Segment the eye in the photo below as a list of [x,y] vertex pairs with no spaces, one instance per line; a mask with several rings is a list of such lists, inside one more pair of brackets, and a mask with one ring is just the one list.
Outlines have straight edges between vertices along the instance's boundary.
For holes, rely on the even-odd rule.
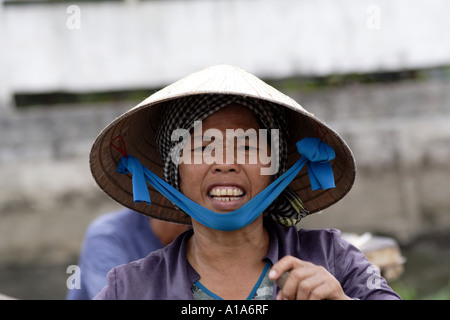
[[197,152],[203,152],[207,147],[207,145],[203,145],[205,146],[201,146],[196,148],[192,148],[192,150],[190,151]]
[[203,140],[202,145],[196,147],[195,145],[192,145],[192,147],[191,151],[194,152],[204,152],[211,144],[211,142],[205,141],[204,142]]

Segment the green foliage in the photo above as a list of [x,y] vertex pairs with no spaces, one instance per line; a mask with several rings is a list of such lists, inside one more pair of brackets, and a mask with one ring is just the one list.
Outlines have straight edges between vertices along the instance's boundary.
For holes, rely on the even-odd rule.
[[390,284],[393,290],[399,294],[403,300],[450,300],[450,277],[447,283],[440,289],[433,293],[424,295],[420,294],[416,288],[401,281],[400,280]]

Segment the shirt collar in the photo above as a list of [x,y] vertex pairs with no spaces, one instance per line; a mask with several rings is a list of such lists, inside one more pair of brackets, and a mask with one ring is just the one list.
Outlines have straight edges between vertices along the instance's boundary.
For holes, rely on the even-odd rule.
[[[176,270],[173,270],[172,276],[166,280],[174,285],[174,289],[180,293],[182,292],[186,295],[185,299],[193,299],[193,295],[191,291],[192,285],[201,277],[190,264],[187,259],[186,252],[187,254],[187,244],[189,239],[193,234],[193,230],[188,230],[180,236],[178,245],[173,246],[173,249],[171,253],[171,257],[176,260]],[[278,262],[280,258],[289,253],[284,250],[285,245],[280,237],[280,232],[279,228],[285,228],[280,226],[275,222],[269,219],[264,219],[264,225],[269,235],[269,248],[262,260],[265,261],[270,261],[272,265]],[[182,287],[179,283],[183,283]]]

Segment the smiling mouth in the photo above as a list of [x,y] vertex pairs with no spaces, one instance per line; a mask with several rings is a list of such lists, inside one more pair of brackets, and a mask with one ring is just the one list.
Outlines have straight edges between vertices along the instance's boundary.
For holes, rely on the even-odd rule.
[[236,201],[242,198],[245,193],[242,189],[234,186],[233,187],[223,186],[217,186],[219,187],[215,187],[209,191],[209,195],[212,199],[221,201],[225,202]]

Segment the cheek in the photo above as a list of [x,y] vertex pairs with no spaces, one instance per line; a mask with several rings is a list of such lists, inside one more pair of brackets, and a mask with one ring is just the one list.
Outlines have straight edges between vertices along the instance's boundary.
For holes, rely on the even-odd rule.
[[184,195],[186,189],[187,179],[189,176],[188,172],[189,170],[184,165],[180,164],[178,169],[179,179],[179,186],[180,190]]
[[266,188],[269,184],[273,182],[273,176],[267,175],[263,175],[261,179],[262,183],[263,183],[263,187],[262,189]]
[[[196,190],[200,191],[201,183],[203,175],[203,169],[201,165],[192,165],[180,164],[178,172],[179,172],[179,181],[180,191],[184,194],[189,197]],[[193,188],[194,185],[197,188]]]
[[269,175],[261,175],[261,170],[260,172],[261,167],[255,168],[253,167],[252,169],[247,171],[250,178],[251,183],[255,192],[255,194],[258,193],[268,186],[273,180],[273,176]]

